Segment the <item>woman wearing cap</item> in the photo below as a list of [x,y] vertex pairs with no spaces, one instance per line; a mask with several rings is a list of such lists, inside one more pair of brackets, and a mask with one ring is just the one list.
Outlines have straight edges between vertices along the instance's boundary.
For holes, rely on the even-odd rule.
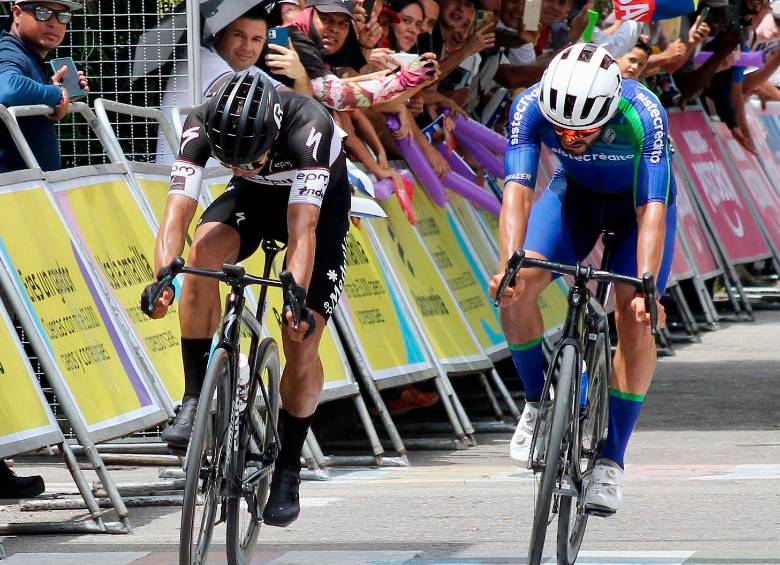
[[[315,98],[327,106],[339,110],[369,107],[399,98],[406,98],[435,79],[439,70],[434,56],[421,57],[392,74],[364,75],[351,80],[341,80],[331,69],[338,67],[349,67],[360,69],[366,64],[354,26],[353,12],[355,8],[351,0],[310,0],[307,6],[290,26],[289,37],[311,79]],[[286,78],[276,76],[283,84]]]

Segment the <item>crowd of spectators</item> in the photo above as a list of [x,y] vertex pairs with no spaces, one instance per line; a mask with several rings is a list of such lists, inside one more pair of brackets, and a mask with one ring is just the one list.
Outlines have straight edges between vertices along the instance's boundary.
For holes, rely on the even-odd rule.
[[[206,97],[226,74],[250,68],[266,73],[277,84],[316,98],[331,111],[338,125],[348,134],[345,146],[352,160],[378,179],[390,179],[402,200],[412,198],[409,186],[390,163],[399,156],[396,141],[411,135],[435,173],[443,177],[451,167],[435,144],[458,145],[452,135],[454,116],[465,114],[504,134],[509,103],[515,94],[539,81],[553,55],[587,35],[618,59],[625,78],[646,82],[666,107],[700,103],[729,126],[736,140],[752,153],[756,150],[745,116],[745,101],[756,95],[763,103],[780,100],[780,3],[761,0],[700,0],[696,12],[649,23],[615,19],[611,1],[600,0],[542,0],[538,26],[526,21],[525,0],[338,0],[267,0],[256,4],[211,37],[200,49],[201,78],[200,93]],[[0,105],[45,104],[54,108],[49,116],[22,119],[22,128],[44,170],[60,168],[54,123],[64,116],[69,104],[68,92],[62,85],[62,70],[51,76],[43,62],[65,37],[68,18],[59,15],[83,8],[81,2],[16,0],[7,30],[0,33]],[[25,167],[4,128],[0,125],[0,173]],[[161,100],[164,108],[183,104],[190,85],[180,79]],[[288,46],[268,44],[268,29],[285,25],[289,31]],[[480,180],[486,174],[467,150],[459,149]],[[162,140],[157,150],[163,163],[173,159],[170,150]],[[744,66],[746,52],[759,52],[760,65]],[[179,77],[188,77],[187,61],[181,61],[173,72]],[[401,126],[391,131],[387,125],[389,115],[395,115]],[[429,404],[432,397],[413,396],[411,403]],[[598,14],[596,28],[589,26],[591,10]]]

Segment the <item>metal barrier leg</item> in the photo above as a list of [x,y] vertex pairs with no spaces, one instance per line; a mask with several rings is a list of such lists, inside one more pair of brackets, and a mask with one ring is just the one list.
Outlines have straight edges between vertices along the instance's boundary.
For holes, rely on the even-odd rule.
[[380,461],[384,453],[384,451],[364,401],[361,395],[357,394],[353,399],[354,404],[357,412],[367,436],[371,444],[372,451],[380,463]]
[[521,413],[516,403],[509,392],[500,376],[494,367],[490,371],[490,375],[494,385],[506,404],[516,423],[520,419]]
[[326,466],[326,459],[311,429],[309,429],[306,439],[306,444],[314,460],[317,467],[322,468]]
[[128,532],[133,531],[128,520],[128,511],[121,496],[119,494],[114,483],[97,451],[94,445],[85,446],[85,453],[88,459],[93,466],[95,472],[102,483],[106,491],[107,495],[119,517],[121,522]]
[[689,339],[696,342],[700,342],[699,332],[693,314],[682,290],[682,289],[678,283],[669,290],[680,312],[684,327],[689,335]]
[[451,399],[452,405],[462,425],[462,427],[466,434],[467,441],[473,445],[477,445],[474,436],[475,431],[472,424],[464,408],[461,403],[459,398],[453,387],[449,377],[445,374],[443,378],[444,381]]
[[455,434],[458,439],[465,443],[467,443],[466,433],[459,417],[454,408],[450,391],[444,381],[444,377],[440,374],[434,379],[440,399],[444,407],[448,417],[451,423]]
[[106,529],[102,518],[102,513],[87,480],[80,467],[73,452],[67,442],[63,442],[58,447],[62,453],[66,465],[93,519],[102,529]]
[[484,373],[480,373],[479,378],[481,384],[483,388],[497,420],[503,420],[504,416],[503,412],[489,383]]

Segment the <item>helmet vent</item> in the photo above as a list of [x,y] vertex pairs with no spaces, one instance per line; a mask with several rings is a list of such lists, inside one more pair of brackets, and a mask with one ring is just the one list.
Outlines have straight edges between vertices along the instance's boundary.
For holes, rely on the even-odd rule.
[[555,89],[551,89],[551,93],[550,106],[552,110],[553,111],[557,111],[557,107],[558,91]]
[[592,97],[589,97],[586,101],[583,107],[582,114],[582,116],[586,116],[590,115],[591,112],[596,101],[596,98]]
[[595,50],[590,46],[585,46],[582,50],[579,56],[578,60],[584,62],[590,62],[594,54]]
[[613,100],[611,97],[606,99],[595,121],[596,123],[604,120],[607,116],[611,105]]
[[615,64],[616,62],[609,54],[605,54],[601,62],[600,67],[605,70],[608,70],[612,64]]
[[568,93],[566,96],[563,114],[564,118],[568,120],[572,118],[573,113],[576,102],[576,97]]

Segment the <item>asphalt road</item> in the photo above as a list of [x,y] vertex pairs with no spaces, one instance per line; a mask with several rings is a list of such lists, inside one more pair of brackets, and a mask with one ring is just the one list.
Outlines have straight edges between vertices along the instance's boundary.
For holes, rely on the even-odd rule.
[[[625,508],[612,518],[590,520],[579,563],[736,564],[780,562],[780,312],[760,312],[755,324],[733,324],[703,336],[703,343],[678,347],[676,357],[663,358],[626,459]],[[292,564],[525,563],[534,492],[532,476],[512,466],[506,455],[509,433],[478,435],[478,447],[457,451],[413,452],[409,468],[345,469],[331,471],[331,481],[304,482],[301,489],[303,507],[301,519],[286,529],[263,527],[254,563]],[[4,546],[10,562],[37,565],[139,565],[176,564],[179,513],[175,507],[131,509],[132,535],[5,537]],[[18,474],[43,473],[50,492],[73,490],[60,467],[20,463]],[[17,504],[0,505],[0,522],[73,519],[75,512],[21,513]],[[116,481],[156,479],[158,468],[122,468],[111,472]],[[219,526],[211,555],[213,563],[224,563],[224,526]],[[547,553],[554,563],[554,545],[549,543]]]

